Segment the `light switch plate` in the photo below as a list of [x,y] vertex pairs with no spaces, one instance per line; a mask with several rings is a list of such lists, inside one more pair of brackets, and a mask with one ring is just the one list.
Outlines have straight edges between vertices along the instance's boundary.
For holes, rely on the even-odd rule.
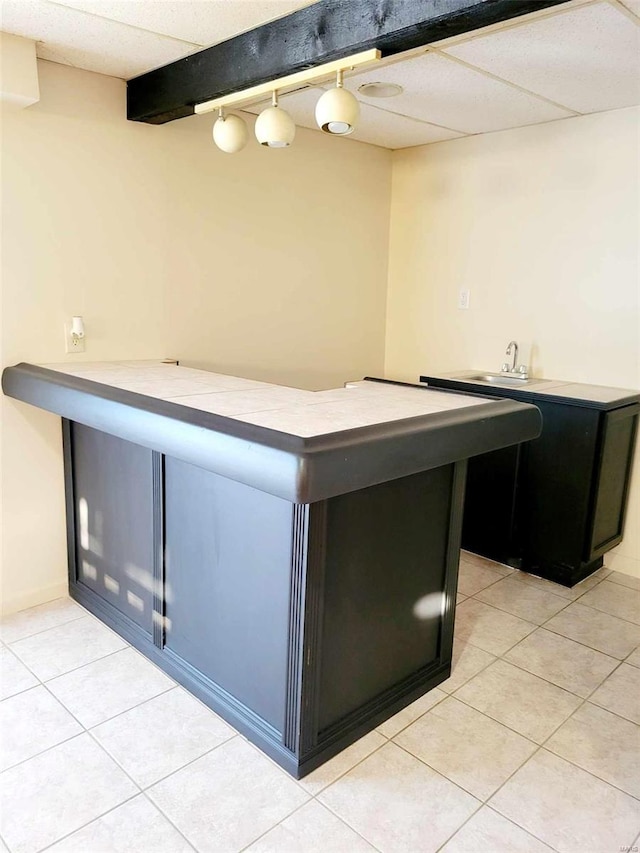
[[464,310],[469,309],[470,305],[470,290],[466,289],[462,289],[459,291],[458,302],[458,308]]

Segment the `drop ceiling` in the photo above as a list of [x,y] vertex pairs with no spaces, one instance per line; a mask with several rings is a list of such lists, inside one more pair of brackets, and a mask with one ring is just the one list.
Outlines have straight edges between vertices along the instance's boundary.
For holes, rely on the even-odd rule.
[[[403,86],[403,94],[388,99],[374,99],[358,94],[362,109],[361,123],[351,138],[392,149],[414,146],[470,135],[546,122],[577,115],[621,108],[640,103],[640,0],[574,0],[566,4],[434,44],[378,68],[348,75],[345,85],[353,91],[366,82],[393,82]],[[0,27],[4,31],[36,40],[39,58],[127,79],[178,59],[310,4],[309,0],[77,0],[0,0]],[[283,97],[281,101],[298,125],[315,129],[314,108],[322,89],[310,87]],[[247,109],[259,113],[262,104]]]

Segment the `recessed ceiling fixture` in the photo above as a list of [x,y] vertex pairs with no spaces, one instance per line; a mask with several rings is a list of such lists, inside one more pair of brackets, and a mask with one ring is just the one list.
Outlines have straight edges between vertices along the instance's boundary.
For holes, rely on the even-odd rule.
[[220,108],[218,118],[214,124],[213,129],[213,139],[218,148],[227,153],[236,153],[244,148],[248,139],[248,132],[246,124],[239,116],[233,115],[224,116],[222,108]]
[[[261,101],[267,93],[272,93],[273,105],[262,112],[255,123],[256,136],[261,144],[270,147],[288,147],[295,137],[295,124],[287,112],[278,106],[277,95],[297,90],[312,83],[325,83],[337,74],[337,87],[322,94],[315,114],[319,124],[325,132],[335,135],[347,135],[353,131],[359,115],[359,105],[354,95],[343,88],[342,82],[344,72],[378,62],[382,56],[379,50],[373,49],[298,72],[196,105],[194,109],[196,114],[202,114],[227,107],[237,108]],[[245,139],[241,145],[242,131],[235,121],[228,127],[223,127],[232,119],[243,121],[236,116],[223,117],[221,111],[213,132],[215,143],[224,151],[231,153],[242,149]]]
[[395,83],[379,82],[370,82],[362,84],[358,88],[358,92],[366,97],[375,98],[387,98],[396,96],[403,93],[403,87]]
[[316,105],[315,114],[317,124],[323,132],[335,135],[347,135],[353,132],[360,116],[360,108],[357,100],[354,95],[343,87],[343,71],[338,69],[336,86],[323,94]]
[[259,144],[273,148],[282,148],[287,147],[294,141],[296,130],[295,124],[289,113],[278,106],[278,95],[274,89],[272,96],[272,106],[264,110],[258,117],[255,124],[255,134]]

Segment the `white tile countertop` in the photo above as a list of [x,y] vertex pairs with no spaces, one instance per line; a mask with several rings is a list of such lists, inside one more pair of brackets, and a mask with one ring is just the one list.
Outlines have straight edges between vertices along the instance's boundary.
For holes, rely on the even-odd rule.
[[342,388],[314,392],[154,361],[44,364],[44,368],[125,391],[129,391],[217,415],[302,437],[311,437],[408,418],[486,405],[489,401],[464,395],[417,386],[396,385],[367,380],[351,382]]
[[464,460],[470,457],[539,436],[541,427],[540,410],[526,403],[372,379],[349,382],[342,388],[313,392],[155,361],[37,364],[22,363],[5,368],[1,377],[4,394],[62,417],[67,432],[77,423],[297,503],[308,503]]

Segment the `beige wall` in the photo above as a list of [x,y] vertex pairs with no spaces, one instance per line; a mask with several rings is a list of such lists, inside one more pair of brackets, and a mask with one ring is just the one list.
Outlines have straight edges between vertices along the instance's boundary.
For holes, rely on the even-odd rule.
[[[299,129],[295,147],[287,151],[266,151],[254,143],[233,157],[217,152],[210,138],[212,117],[193,118],[156,128],[125,120],[125,85],[121,81],[45,62],[39,63],[41,102],[19,113],[2,113],[2,366],[22,361],[40,362],[176,356],[185,363],[309,387],[328,387],[383,368],[391,155],[384,150]],[[57,417],[2,397],[2,453],[3,607],[7,612],[64,594],[66,564],[60,423]],[[83,314],[88,335],[85,355],[64,356],[63,323],[73,314]]]
[[[2,320],[0,331],[3,363],[176,356],[185,363],[307,387],[328,387],[382,369],[387,303],[387,373],[415,380],[420,371],[499,367],[507,340],[516,336],[538,375],[632,387],[640,387],[638,340],[638,111],[625,110],[394,153],[302,130],[290,151],[266,151],[253,144],[233,158],[217,152],[210,141],[211,117],[193,118],[159,128],[125,122],[124,83],[51,63],[40,63],[41,103],[2,117]],[[66,565],[60,427],[58,418],[2,397],[2,505],[3,607],[17,609],[64,594]],[[636,473],[627,534],[611,565],[640,576],[639,487]],[[74,313],[84,314],[88,335],[85,355],[64,356],[62,325]],[[456,307],[459,288],[471,289],[471,310],[459,311]],[[391,229],[387,296],[387,255],[389,220]]]
[[[640,388],[639,236],[640,186],[638,153],[640,110],[628,109],[400,151],[394,154],[390,241],[386,360],[386,373],[415,381],[420,373],[472,368],[499,370],[509,339],[518,339],[524,359],[538,376],[632,388]],[[636,461],[625,541],[607,561],[608,565],[640,577],[640,455]],[[457,309],[459,289],[470,289],[470,310]]]

